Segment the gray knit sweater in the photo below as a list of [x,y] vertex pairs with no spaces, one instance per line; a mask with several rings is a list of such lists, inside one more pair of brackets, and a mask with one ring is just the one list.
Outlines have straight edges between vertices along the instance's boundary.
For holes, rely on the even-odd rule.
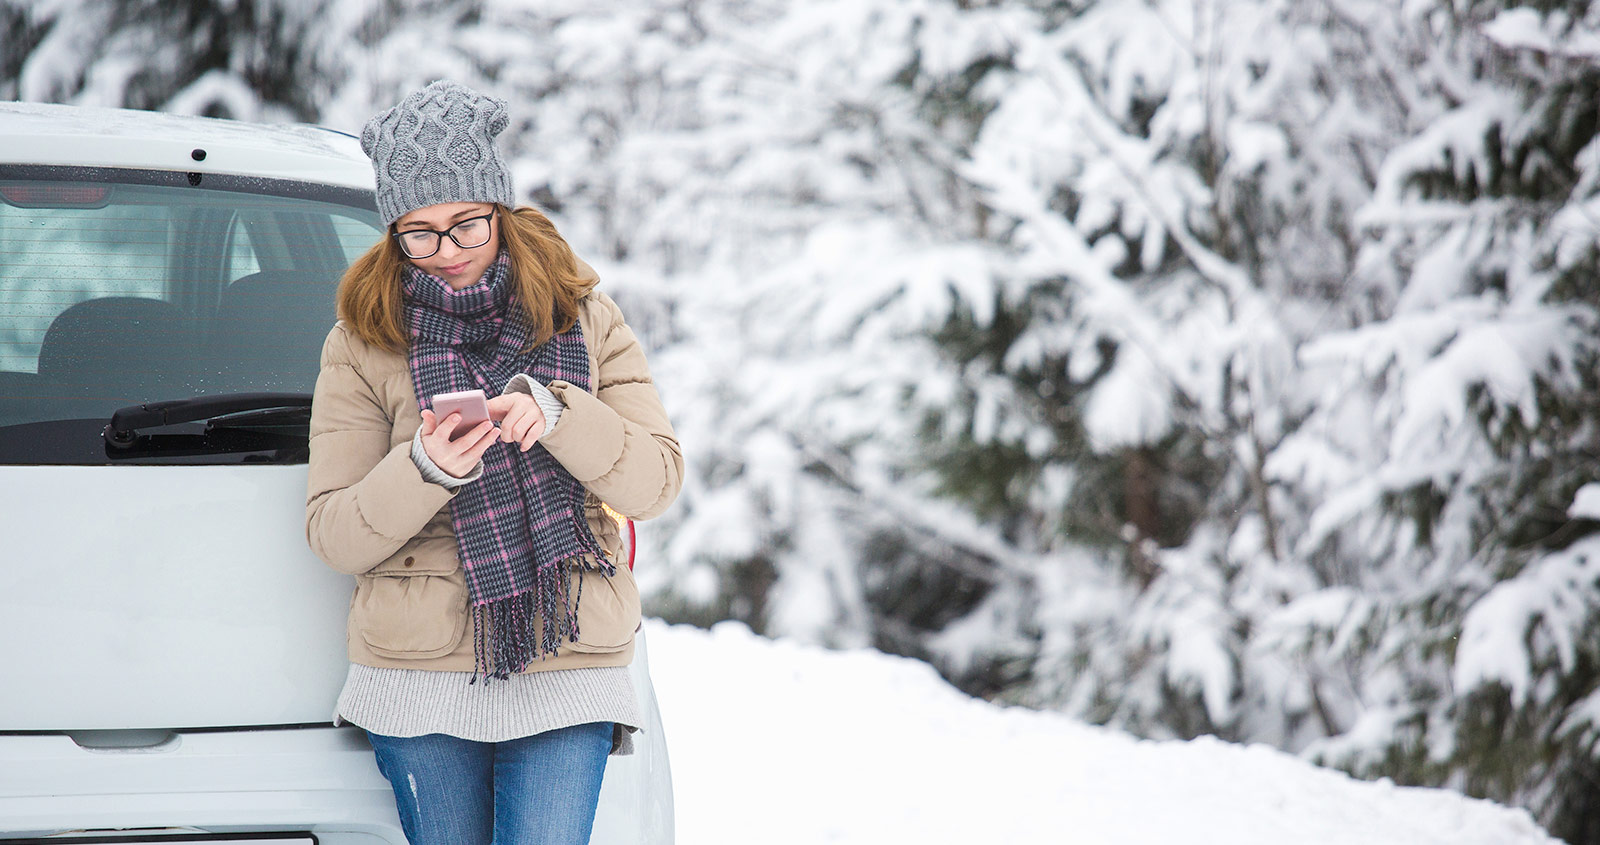
[[345,720],[379,735],[409,737],[438,733],[481,742],[500,742],[590,722],[614,722],[612,754],[627,755],[633,752],[632,734],[642,722],[635,693],[627,667],[587,668],[526,673],[504,680],[472,682],[472,673],[381,668],[352,663],[336,706],[335,725]]
[[[334,713],[334,724],[347,721],[379,735],[409,737],[438,733],[481,742],[505,741],[584,723],[607,721],[615,723],[612,754],[632,754],[632,734],[641,724],[636,694],[627,667],[608,667],[532,672],[500,681],[471,682],[472,673],[380,668],[352,663]],[[534,397],[546,417],[546,431],[557,425],[564,405],[546,388],[525,375],[517,375],[502,392],[524,392]],[[459,487],[481,478],[481,465],[466,477],[455,478],[442,471],[422,449],[420,428],[413,441],[412,457],[424,479],[448,487]]]

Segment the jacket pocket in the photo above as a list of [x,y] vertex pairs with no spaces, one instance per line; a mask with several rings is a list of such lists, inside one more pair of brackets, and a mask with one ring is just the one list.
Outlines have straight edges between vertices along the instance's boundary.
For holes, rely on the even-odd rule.
[[458,570],[444,575],[382,575],[362,578],[358,586],[352,611],[357,617],[355,626],[372,652],[380,656],[398,659],[414,659],[438,657],[452,653],[464,638],[468,619],[466,586],[463,575]]
[[425,528],[423,533],[405,544],[402,548],[365,574],[372,577],[395,576],[443,575],[460,571],[460,567],[456,539],[452,533],[431,533]]
[[641,619],[640,599],[636,583],[626,565],[617,565],[615,576],[608,577],[598,571],[585,571],[578,575],[582,590],[577,611],[579,632],[577,640],[566,643],[564,647],[576,652],[593,653],[611,653],[621,651],[631,644]]

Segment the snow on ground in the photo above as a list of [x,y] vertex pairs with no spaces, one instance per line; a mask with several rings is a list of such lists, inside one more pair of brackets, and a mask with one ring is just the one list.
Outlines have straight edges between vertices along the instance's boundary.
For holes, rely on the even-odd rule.
[[1443,791],[1363,782],[1263,746],[1244,747],[1206,738],[1190,742],[1152,742],[1080,723],[1058,714],[998,706],[961,694],[922,662],[864,650],[837,652],[757,637],[739,623],[722,623],[708,631],[647,621],[651,671],[668,738],[676,802],[677,841],[691,845],[763,845],[994,843],[1302,845],[1519,845],[1555,842],[1525,812]]

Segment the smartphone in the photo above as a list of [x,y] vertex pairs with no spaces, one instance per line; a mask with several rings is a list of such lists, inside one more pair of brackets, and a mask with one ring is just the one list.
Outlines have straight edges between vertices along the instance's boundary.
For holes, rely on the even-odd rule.
[[459,412],[462,418],[452,432],[452,440],[464,435],[481,423],[490,419],[489,412],[484,392],[478,389],[439,394],[432,397],[432,410],[440,422],[452,413]]

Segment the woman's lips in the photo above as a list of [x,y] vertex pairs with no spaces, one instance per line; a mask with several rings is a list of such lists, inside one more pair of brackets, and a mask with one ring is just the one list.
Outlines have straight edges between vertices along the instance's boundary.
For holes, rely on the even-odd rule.
[[470,265],[471,261],[465,261],[455,265],[448,265],[441,268],[445,275],[458,275]]

